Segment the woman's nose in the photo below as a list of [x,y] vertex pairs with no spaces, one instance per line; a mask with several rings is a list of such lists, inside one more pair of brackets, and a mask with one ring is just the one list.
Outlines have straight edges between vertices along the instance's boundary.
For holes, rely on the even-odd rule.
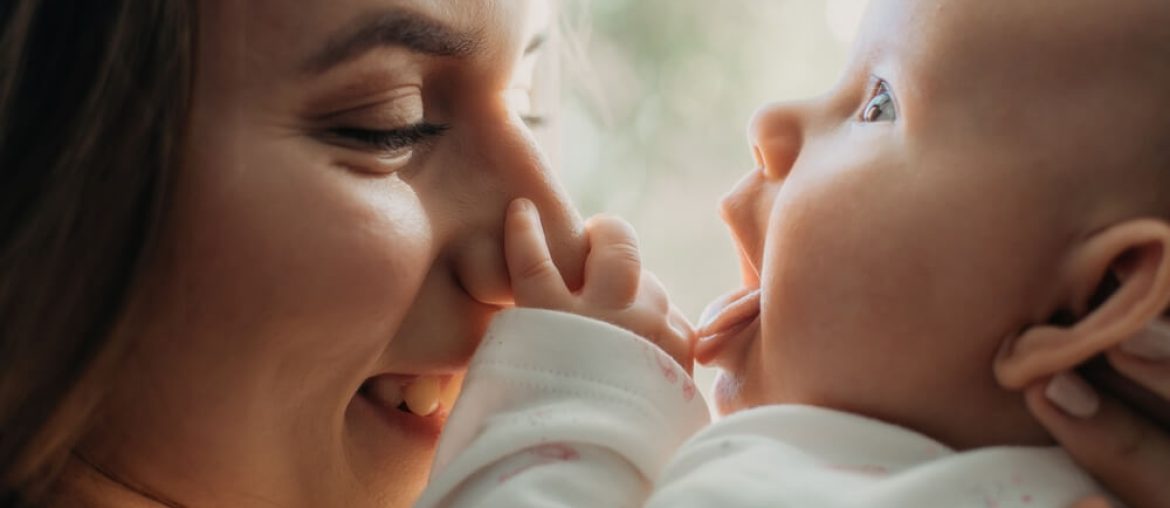
[[781,179],[786,177],[795,163],[801,151],[803,143],[803,134],[801,126],[799,105],[789,103],[775,103],[763,107],[756,111],[749,124],[748,134],[757,166],[767,178]]
[[465,202],[467,221],[455,241],[455,257],[460,284],[477,300],[493,304],[508,304],[513,301],[503,249],[504,219],[509,204],[515,199],[526,198],[532,201],[539,211],[551,256],[569,288],[576,289],[583,284],[584,264],[588,249],[582,220],[558,181],[542,151],[526,127],[515,118],[509,118],[500,129],[484,129],[475,135],[476,170],[481,176]]

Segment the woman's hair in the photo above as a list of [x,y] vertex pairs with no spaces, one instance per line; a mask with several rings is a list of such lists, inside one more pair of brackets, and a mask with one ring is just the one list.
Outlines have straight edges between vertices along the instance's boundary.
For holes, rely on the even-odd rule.
[[4,0],[0,2],[0,506],[32,506],[49,489],[84,432],[128,347],[126,333],[115,333],[151,251],[165,211],[169,183],[179,166],[193,74],[196,11],[193,0]]

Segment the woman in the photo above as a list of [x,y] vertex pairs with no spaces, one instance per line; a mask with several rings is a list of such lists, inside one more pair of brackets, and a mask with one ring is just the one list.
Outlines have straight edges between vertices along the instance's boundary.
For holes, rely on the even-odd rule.
[[[503,214],[510,200],[526,196],[540,209],[555,263],[569,282],[579,284],[585,247],[579,220],[556,184],[518,113],[507,101],[527,79],[519,73],[540,49],[542,1],[412,0],[171,0],[17,0],[0,4],[0,324],[0,469],[4,505],[169,506],[408,506],[421,488],[443,418],[441,394],[455,384],[491,314],[511,299],[499,243]],[[1139,478],[1153,478],[1170,457],[1163,434],[1143,434],[1159,447],[1131,466],[1052,413],[1047,421],[1072,449],[1105,450],[1080,455],[1103,476],[1126,466]],[[1103,423],[1101,435],[1120,435],[1116,424]],[[1140,381],[1166,384],[1166,374]]]
[[[405,411],[378,398],[395,389],[420,392],[448,383],[465,365],[489,316],[509,298],[499,240],[502,212],[513,198],[528,197],[546,214],[559,265],[578,280],[583,251],[578,218],[554,182],[523,123],[502,99],[539,39],[538,26],[523,27],[528,2],[165,2],[127,0],[116,2],[19,1],[6,12],[4,99],[4,297],[5,348],[20,348],[4,356],[4,473],[7,486],[21,489],[63,465],[71,494],[90,504],[132,505],[138,497],[184,506],[404,506],[422,486],[442,418],[424,406]],[[433,404],[434,394],[415,393],[416,405]]]

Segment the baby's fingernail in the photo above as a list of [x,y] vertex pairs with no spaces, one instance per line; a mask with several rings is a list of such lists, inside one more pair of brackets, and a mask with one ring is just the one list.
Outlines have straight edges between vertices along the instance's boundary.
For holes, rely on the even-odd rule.
[[1142,359],[1158,361],[1170,359],[1170,325],[1161,321],[1154,321],[1144,330],[1134,337],[1122,343],[1119,348],[1125,353]]
[[534,206],[531,201],[525,198],[520,198],[512,201],[509,212],[513,214],[524,213],[528,213]]
[[1090,386],[1078,377],[1072,374],[1063,373],[1056,376],[1051,379],[1045,391],[1046,397],[1057,406],[1070,415],[1085,419],[1090,418],[1096,414],[1100,406],[1100,399]]

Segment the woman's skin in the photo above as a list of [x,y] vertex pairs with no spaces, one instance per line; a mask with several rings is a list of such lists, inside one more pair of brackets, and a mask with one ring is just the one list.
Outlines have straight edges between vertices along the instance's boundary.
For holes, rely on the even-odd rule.
[[[526,197],[538,207],[551,256],[570,288],[581,285],[586,246],[583,228],[518,115],[506,103],[513,84],[532,82],[520,74],[541,37],[544,0],[205,0],[200,3],[197,75],[186,159],[180,173],[161,256],[121,328],[137,337],[134,354],[96,424],[78,449],[65,481],[80,504],[88,506],[408,506],[424,483],[445,411],[423,418],[379,405],[360,388],[374,377],[408,383],[424,374],[454,384],[492,313],[511,300],[502,247],[503,212],[514,198]],[[401,130],[420,121],[447,127]]]
[[[424,374],[446,385],[465,367],[491,314],[511,299],[502,246],[503,213],[514,198],[529,198],[541,212],[554,261],[571,284],[579,284],[585,249],[581,225],[517,112],[506,102],[513,84],[532,81],[513,72],[536,55],[547,6],[534,1],[428,0],[209,0],[200,4],[197,75],[187,151],[163,244],[164,249],[123,328],[136,332],[136,351],[95,429],[84,440],[72,467],[98,499],[120,490],[115,505],[149,496],[183,506],[407,506],[424,484],[445,410],[423,417],[376,404],[358,389],[378,375],[406,386]],[[444,126],[402,130],[421,122]]]
[[[1050,391],[1048,381],[1028,388],[1026,392],[1027,401],[1032,413],[1077,462],[1133,508],[1163,507],[1170,503],[1170,487],[1165,480],[1170,469],[1170,440],[1164,427],[1159,427],[1124,403],[1102,393],[1083,383],[1071,384],[1076,390]],[[1162,336],[1158,341],[1151,337],[1139,338],[1110,352],[1106,357],[1115,369],[1164,400],[1170,401],[1170,337]],[[1076,508],[1103,508],[1110,505],[1103,498],[1084,502]]]

